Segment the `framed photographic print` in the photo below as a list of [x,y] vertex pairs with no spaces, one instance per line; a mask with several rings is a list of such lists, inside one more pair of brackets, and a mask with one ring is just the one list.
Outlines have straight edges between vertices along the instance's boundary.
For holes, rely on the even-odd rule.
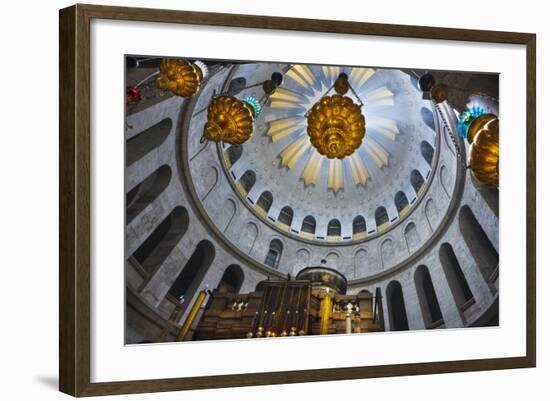
[[78,5],[60,10],[60,391],[76,396],[84,396],[530,367],[535,367],[535,38],[533,34],[177,11]]

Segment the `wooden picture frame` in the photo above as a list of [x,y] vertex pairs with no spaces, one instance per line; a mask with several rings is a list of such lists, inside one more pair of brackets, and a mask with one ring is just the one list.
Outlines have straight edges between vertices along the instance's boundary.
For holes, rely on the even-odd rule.
[[[536,240],[536,151],[535,132],[536,110],[536,38],[534,34],[412,26],[260,16],[84,5],[76,5],[60,10],[59,18],[60,36],[60,144],[60,249],[60,266],[59,387],[62,392],[75,396],[86,396],[275,384],[457,372],[534,367],[536,359],[536,269],[535,262]],[[247,28],[337,33],[423,39],[432,39],[525,45],[526,49],[527,149],[526,283],[526,357],[516,357],[373,366],[227,375],[93,383],[90,379],[91,346],[90,317],[90,115],[90,23],[92,19],[102,19]]]

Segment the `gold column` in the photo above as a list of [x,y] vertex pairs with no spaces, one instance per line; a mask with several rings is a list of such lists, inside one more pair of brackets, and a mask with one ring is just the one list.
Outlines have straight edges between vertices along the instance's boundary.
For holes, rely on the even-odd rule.
[[196,318],[207,295],[206,291],[202,290],[198,295],[193,305],[191,310],[182,326],[178,335],[175,341],[184,341],[184,340],[192,326]]
[[329,290],[327,292],[321,303],[320,310],[321,308],[320,334],[328,334],[332,308],[332,301]]

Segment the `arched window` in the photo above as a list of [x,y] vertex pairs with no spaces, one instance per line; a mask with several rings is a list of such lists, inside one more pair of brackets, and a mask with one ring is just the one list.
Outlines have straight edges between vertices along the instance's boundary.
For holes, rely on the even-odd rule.
[[411,173],[410,180],[412,186],[417,194],[418,194],[421,189],[422,188],[424,183],[424,179],[418,170],[414,169]]
[[394,280],[389,283],[386,290],[386,295],[389,315],[390,329],[393,331],[409,330],[408,319],[406,313],[405,304],[401,284]]
[[442,323],[442,315],[439,303],[435,291],[431,277],[427,267],[422,265],[416,269],[414,276],[415,285],[424,321],[427,328],[433,328]]
[[315,234],[316,226],[316,221],[314,217],[309,215],[305,217],[302,224],[301,231],[306,233]]
[[227,161],[230,166],[234,164],[242,155],[243,151],[243,146],[240,144],[233,144],[225,151],[226,153]]
[[256,176],[253,170],[247,170],[240,178],[238,182],[241,186],[247,195],[255,184],[256,180]]
[[397,192],[394,198],[395,205],[399,214],[401,215],[406,209],[409,205],[408,199],[403,191],[398,191],[400,192]]
[[265,264],[274,268],[278,268],[278,266],[283,249],[283,245],[281,241],[277,239],[273,239],[270,243],[268,251],[265,260]]
[[152,275],[157,269],[163,263],[186,232],[189,225],[189,219],[187,211],[184,207],[178,206],[162,221],[132,255],[133,259],[139,263],[147,275]]
[[356,216],[353,221],[353,234],[356,234],[366,232],[366,224],[365,219],[361,216]]
[[333,219],[329,221],[327,228],[327,236],[340,236],[341,234],[341,225],[338,219]]
[[426,141],[422,141],[420,147],[421,153],[423,157],[429,165],[431,165],[433,160],[434,150],[433,146]]
[[271,206],[273,202],[273,197],[270,191],[264,191],[259,197],[257,202],[257,206],[265,212],[267,213],[271,207]]
[[421,111],[421,117],[425,124],[431,128],[433,130],[435,130],[435,125],[433,112],[427,108],[422,106]]
[[133,188],[126,194],[126,222],[127,224],[140,214],[144,209],[160,195],[169,184],[171,177],[171,168],[167,165],[163,165]]
[[234,264],[227,267],[217,287],[218,293],[238,293],[242,285],[244,278],[244,274],[241,268],[237,265]]
[[473,298],[472,292],[452,247],[448,242],[441,245],[439,252],[440,261],[456,305],[461,311],[464,311],[470,303]]
[[169,290],[169,294],[184,303],[185,307],[190,303],[195,293],[198,289],[208,270],[215,256],[215,249],[212,243],[207,240],[202,240],[197,246],[195,250],[173,283]]
[[381,206],[375,210],[375,220],[376,224],[379,229],[384,227],[385,225],[389,223],[389,219],[386,208]]
[[493,275],[499,263],[499,257],[498,253],[482,228],[469,206],[466,205],[461,207],[459,214],[459,225],[460,231],[482,275],[487,283],[492,286],[494,279]]
[[278,221],[285,225],[290,226],[292,222],[293,218],[293,211],[291,207],[287,206],[283,208],[282,208],[280,212],[278,217]]
[[159,146],[165,141],[171,130],[172,126],[172,119],[167,118],[136,135],[126,141],[126,166],[129,166],[146,155]]
[[239,77],[232,79],[229,85],[228,92],[229,94],[234,95],[235,95],[242,91],[246,86],[247,81],[246,78],[242,77]]

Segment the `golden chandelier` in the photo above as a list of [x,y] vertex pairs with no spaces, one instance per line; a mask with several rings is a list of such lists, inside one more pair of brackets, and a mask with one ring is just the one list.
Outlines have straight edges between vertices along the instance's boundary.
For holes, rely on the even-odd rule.
[[196,61],[192,63],[186,60],[172,59],[165,58],[161,61],[159,74],[156,79],[156,85],[161,89],[168,90],[181,97],[189,97],[197,93],[203,80],[205,79],[208,72],[206,65],[200,61]]
[[361,111],[361,106],[354,103],[352,99],[344,95],[350,88],[355,93],[348,83],[346,74],[340,74],[333,87],[337,94],[331,96],[325,95],[307,112],[307,132],[313,145],[319,153],[330,159],[336,158],[341,159],[351,155],[360,147],[366,132],[365,125],[365,119]]
[[253,98],[248,98],[240,100],[232,96],[222,95],[213,99],[208,108],[207,119],[203,132],[203,138],[207,140],[218,142],[222,141],[231,144],[241,144],[248,140],[253,133],[254,127],[254,120],[260,109],[259,103]]
[[472,175],[480,182],[491,186],[498,187],[499,183],[499,119],[493,114],[484,114],[474,119],[467,130],[467,139],[470,144],[469,157],[469,165]]

